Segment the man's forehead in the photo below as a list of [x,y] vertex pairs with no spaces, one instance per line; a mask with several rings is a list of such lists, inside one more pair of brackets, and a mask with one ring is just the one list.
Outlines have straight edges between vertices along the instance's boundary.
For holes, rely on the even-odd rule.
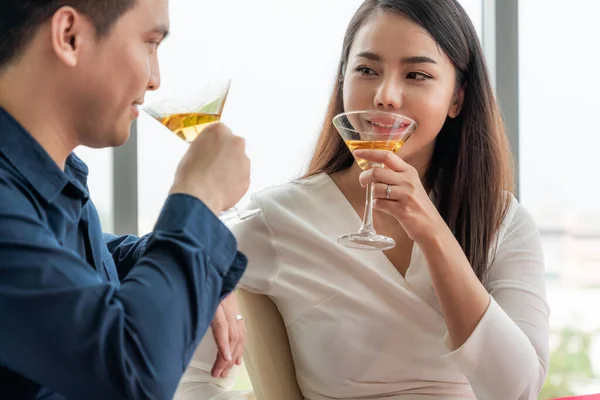
[[168,28],[169,26],[169,4],[168,0],[136,0],[134,6],[130,11],[133,17],[141,18],[148,26],[160,26]]

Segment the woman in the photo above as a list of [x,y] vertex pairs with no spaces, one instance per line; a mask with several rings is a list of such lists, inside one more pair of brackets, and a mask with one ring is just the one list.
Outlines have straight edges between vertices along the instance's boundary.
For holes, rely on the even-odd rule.
[[[235,228],[240,247],[251,261],[242,282],[245,289],[269,295],[279,308],[287,328],[300,387],[306,399],[536,399],[546,376],[548,363],[548,307],[545,299],[544,268],[539,234],[530,216],[511,195],[513,175],[506,136],[485,68],[484,58],[476,33],[466,13],[455,0],[366,0],[351,22],[346,35],[336,83],[324,127],[305,178],[255,195],[253,205],[262,209],[263,215]],[[377,109],[406,115],[418,123],[418,128],[397,155],[375,151],[356,152],[354,156],[384,163],[388,169],[376,168],[362,173],[330,121],[338,112]],[[396,247],[384,253],[346,249],[336,243],[337,236],[357,230],[364,207],[364,185],[374,182],[376,231],[396,239]],[[202,354],[208,350],[200,348],[187,376],[201,376]],[[217,386],[196,382],[197,393],[222,392]],[[212,398],[204,393],[195,398]]]

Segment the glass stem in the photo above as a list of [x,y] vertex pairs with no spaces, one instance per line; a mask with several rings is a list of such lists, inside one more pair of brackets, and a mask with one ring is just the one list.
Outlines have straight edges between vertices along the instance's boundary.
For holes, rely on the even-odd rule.
[[238,215],[238,211],[236,207],[231,208],[223,211],[218,215],[219,219],[223,222],[225,222],[237,217]]
[[376,234],[373,224],[373,188],[372,184],[367,185],[366,198],[366,202],[364,214],[363,221],[362,225],[358,232],[360,234]]

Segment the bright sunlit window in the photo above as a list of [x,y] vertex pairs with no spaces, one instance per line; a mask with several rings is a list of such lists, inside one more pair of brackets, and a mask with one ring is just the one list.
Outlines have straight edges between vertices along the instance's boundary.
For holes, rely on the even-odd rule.
[[[600,63],[600,47],[590,45],[590,39],[600,37],[600,30],[596,18],[600,10],[600,3],[583,0],[573,0],[567,4],[556,0],[524,0],[520,3],[520,161],[521,201],[534,216],[542,236],[547,272],[548,297],[552,312],[550,321],[553,332],[550,372],[541,399],[578,394],[600,392],[600,320],[598,312],[600,301],[600,188],[594,167],[600,142],[600,131],[597,124],[597,115],[600,108],[600,79],[595,69]],[[574,79],[565,78],[575,71]]]

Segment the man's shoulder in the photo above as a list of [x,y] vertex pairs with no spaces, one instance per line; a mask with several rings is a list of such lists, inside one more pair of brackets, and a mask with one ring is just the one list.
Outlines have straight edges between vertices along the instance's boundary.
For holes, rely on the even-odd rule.
[[26,179],[9,163],[0,154],[0,200],[0,218],[8,212],[29,211],[33,211],[38,203],[35,193],[29,185]]
[[26,179],[13,164],[9,161],[9,157],[0,151],[0,179],[3,181],[7,181],[14,182],[18,184],[22,185],[26,183]]

